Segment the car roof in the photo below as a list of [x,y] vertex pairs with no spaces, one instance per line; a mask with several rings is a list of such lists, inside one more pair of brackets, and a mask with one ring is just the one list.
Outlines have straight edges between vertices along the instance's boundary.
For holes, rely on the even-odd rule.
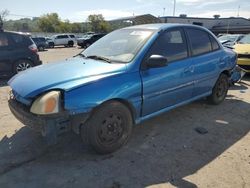
[[197,28],[207,30],[203,27],[199,26],[190,24],[186,24],[172,23],[158,23],[156,24],[148,24],[132,26],[124,28],[125,29],[141,29],[158,30],[164,30],[175,27],[186,27]]
[[31,36],[31,34],[30,33],[26,33],[13,31],[3,31],[2,33],[16,34],[26,36]]

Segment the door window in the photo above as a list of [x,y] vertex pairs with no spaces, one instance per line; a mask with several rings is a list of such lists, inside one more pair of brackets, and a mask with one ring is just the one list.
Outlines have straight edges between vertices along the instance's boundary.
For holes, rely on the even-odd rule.
[[171,62],[183,59],[188,57],[188,53],[187,46],[185,38],[183,31],[178,29],[178,30],[167,31],[161,34],[155,42],[152,47],[149,54],[152,55],[159,55],[163,56],[167,58],[168,62]]
[[191,44],[192,54],[194,56],[199,55],[210,52],[212,50],[212,46],[210,41],[208,33],[204,31],[198,29],[194,29],[188,28],[187,31],[188,36]]

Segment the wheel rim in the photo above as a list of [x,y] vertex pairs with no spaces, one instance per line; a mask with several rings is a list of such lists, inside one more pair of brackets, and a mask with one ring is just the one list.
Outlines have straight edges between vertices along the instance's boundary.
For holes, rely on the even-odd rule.
[[217,87],[216,92],[216,96],[219,98],[224,98],[227,92],[227,88],[226,90],[227,86],[227,82],[224,80],[220,80],[220,83],[219,81]]
[[109,116],[105,118],[104,119],[102,122],[98,132],[99,141],[104,145],[111,145],[115,143],[122,138],[124,131],[123,121],[120,115],[114,113]]
[[21,62],[23,63],[19,63],[16,68],[17,73],[25,70],[32,67],[31,66],[30,64],[26,62]]

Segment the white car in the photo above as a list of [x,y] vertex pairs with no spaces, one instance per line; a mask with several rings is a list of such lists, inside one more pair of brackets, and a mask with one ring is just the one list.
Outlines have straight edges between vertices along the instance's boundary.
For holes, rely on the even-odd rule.
[[75,35],[71,34],[58,34],[60,35],[55,35],[51,37],[51,38],[53,42],[53,46],[57,46],[64,45],[66,47],[73,47],[76,42],[76,40]]

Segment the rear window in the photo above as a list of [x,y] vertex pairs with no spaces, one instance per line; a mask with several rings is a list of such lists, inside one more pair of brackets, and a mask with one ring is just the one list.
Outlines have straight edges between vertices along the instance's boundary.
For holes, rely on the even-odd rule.
[[209,36],[207,32],[198,29],[194,29],[188,28],[187,31],[188,36],[190,40],[192,52],[193,57],[194,56],[199,55],[212,51],[212,44],[211,44]]
[[31,39],[35,42],[38,42],[40,40],[37,38],[33,38]]
[[18,44],[23,43],[24,39],[25,38],[21,35],[15,34],[11,34],[11,36],[14,41],[14,42]]
[[11,37],[14,42],[14,45],[21,46],[28,46],[34,43],[33,42],[31,39],[31,37],[25,35],[15,34],[13,33],[9,35],[11,36]]

